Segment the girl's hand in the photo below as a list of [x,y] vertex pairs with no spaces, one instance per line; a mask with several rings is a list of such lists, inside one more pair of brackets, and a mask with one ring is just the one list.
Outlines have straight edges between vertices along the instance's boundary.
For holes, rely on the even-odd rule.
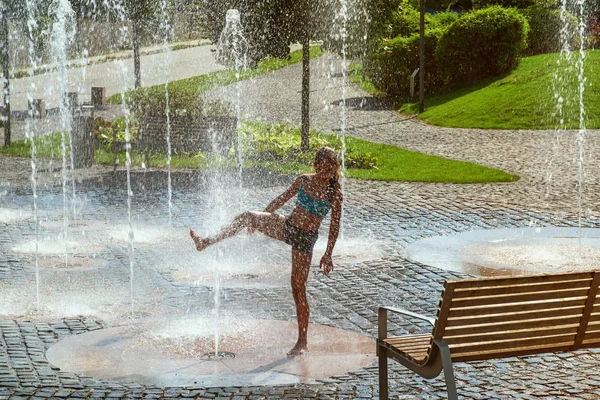
[[331,255],[326,254],[322,256],[320,263],[320,269],[323,269],[323,275],[327,275],[331,272],[332,272],[334,268],[332,259]]

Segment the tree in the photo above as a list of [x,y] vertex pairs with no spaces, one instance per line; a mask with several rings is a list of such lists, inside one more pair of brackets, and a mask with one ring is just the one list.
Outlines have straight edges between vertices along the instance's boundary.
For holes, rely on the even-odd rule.
[[160,1],[150,0],[123,0],[125,1],[124,5],[127,18],[131,21],[132,27],[132,42],[134,57],[135,90],[141,88],[140,48],[142,32],[142,22],[146,20],[151,20],[156,14],[160,5]]
[[9,22],[23,20],[25,10],[21,1],[15,0],[0,0],[0,35],[2,46],[0,53],[0,62],[2,70],[3,90],[3,99],[4,113],[3,117],[4,133],[4,147],[11,147],[11,115],[10,92],[10,59],[9,38],[10,34],[9,27]]

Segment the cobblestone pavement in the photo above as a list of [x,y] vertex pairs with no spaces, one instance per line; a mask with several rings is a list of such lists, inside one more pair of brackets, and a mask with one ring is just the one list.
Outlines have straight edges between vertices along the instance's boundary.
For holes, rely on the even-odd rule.
[[[210,231],[244,208],[261,208],[285,188],[289,178],[275,178],[247,172],[242,190],[234,178],[219,177],[220,186],[213,186],[214,178],[189,171],[174,173],[170,219],[166,174],[160,171],[133,171],[131,222],[143,232],[161,232],[165,242],[135,243],[133,269],[127,242],[112,236],[112,229],[126,230],[128,223],[126,175],[99,166],[77,174],[74,187],[62,188],[60,165],[40,164],[36,201],[38,225],[31,217],[1,224],[0,240],[0,399],[154,398],[273,399],[377,399],[377,364],[326,379],[317,384],[249,387],[159,387],[78,375],[63,371],[48,363],[44,355],[49,346],[66,337],[122,324],[148,316],[168,316],[174,318],[210,310],[215,292],[212,286],[184,277],[192,263],[206,262],[182,240],[190,226]],[[506,169],[523,177],[519,183],[490,185],[450,185],[348,181],[345,185],[344,233],[335,259],[337,267],[332,275],[323,278],[315,264],[308,285],[311,321],[376,337],[378,305],[389,304],[426,314],[434,314],[444,280],[464,276],[413,262],[403,255],[406,245],[422,238],[471,230],[539,226],[577,226],[575,175],[570,172],[573,149],[555,150],[553,132],[485,131],[440,129],[405,120],[385,109],[350,106],[371,100],[348,85],[348,132],[354,135]],[[600,388],[598,349],[458,364],[455,368],[459,393],[465,399],[597,399]],[[226,275],[220,292],[222,314],[234,317],[294,320],[296,310],[287,284],[240,283]],[[298,104],[299,92],[293,88],[300,70],[296,66],[244,83],[242,93],[253,90],[253,100],[243,103],[248,116],[296,121],[295,109],[284,104]],[[2,157],[0,161],[0,204],[6,209],[31,211],[33,202],[28,160]],[[35,275],[35,258],[23,249],[38,235],[41,244],[59,242],[63,234],[64,197],[77,218],[68,222],[68,240],[82,244],[79,253],[72,256],[73,270],[48,266],[62,255],[40,257],[40,275]],[[446,399],[443,377],[427,381],[390,362],[392,397],[404,399]],[[247,262],[278,266],[289,265],[289,256],[284,246],[257,235],[232,240],[230,246],[245,245]],[[314,68],[315,123],[325,126],[339,116],[339,81],[319,80],[319,68]],[[394,333],[427,331],[426,325],[400,317],[389,324]],[[589,212],[582,225],[598,228],[595,204],[585,196]],[[553,178],[547,180],[545,154],[555,154]],[[41,313],[36,313],[36,281],[40,279]],[[586,169],[592,189],[595,174],[593,159]],[[586,142],[590,153],[596,144],[591,137]],[[331,71],[327,59],[322,59],[322,70]],[[129,286],[132,272],[135,276],[132,293]],[[327,220],[321,236],[326,236]]]

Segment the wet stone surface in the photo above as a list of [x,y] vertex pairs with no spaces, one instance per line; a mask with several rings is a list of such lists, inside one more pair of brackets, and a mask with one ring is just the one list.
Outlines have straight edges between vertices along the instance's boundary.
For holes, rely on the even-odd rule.
[[[62,338],[125,323],[130,319],[164,313],[201,313],[212,307],[215,291],[214,286],[174,280],[171,272],[180,268],[174,254],[183,252],[182,260],[194,256],[193,249],[160,247],[157,243],[135,245],[135,285],[140,285],[139,293],[153,293],[160,301],[137,297],[134,315],[128,315],[130,261],[127,243],[107,241],[99,255],[109,266],[93,272],[123,292],[113,299],[118,305],[99,304],[99,313],[89,312],[88,316],[61,317],[59,312],[52,318],[36,315],[34,306],[29,309],[29,314],[4,317],[0,322],[0,398],[215,398],[240,399],[269,398],[368,399],[377,398],[377,368],[375,364],[363,369],[325,379],[318,385],[211,388],[162,388],[82,376],[61,371],[47,362],[44,355],[47,349]],[[562,213],[540,212],[513,207],[500,207],[452,199],[424,199],[396,195],[398,188],[390,184],[381,185],[378,191],[359,191],[360,183],[348,181],[344,225],[345,236],[369,238],[384,250],[378,258],[356,261],[340,259],[333,274],[325,278],[318,273],[317,252],[307,290],[311,307],[311,322],[359,332],[373,338],[377,335],[377,305],[391,304],[425,314],[434,314],[444,280],[463,275],[415,263],[403,257],[403,248],[417,239],[443,234],[500,227],[575,226],[577,221]],[[578,352],[455,364],[459,392],[466,398],[591,398],[599,391],[600,381],[594,372],[600,357],[599,351],[594,349]],[[295,319],[295,309],[289,288],[285,285],[260,287],[227,287],[224,283],[220,290],[221,311],[224,315],[286,320]],[[13,251],[16,245],[33,237],[34,223],[29,220],[8,225],[0,232],[2,288],[28,291],[35,286],[35,270],[28,264],[32,261]],[[445,385],[442,377],[430,381],[422,379],[391,362],[390,390],[395,398],[445,399]],[[124,193],[118,191],[109,194],[104,190],[83,189],[77,194],[86,200],[85,221],[108,221],[110,226],[123,223],[126,216]],[[179,210],[172,225],[186,234],[188,225],[200,226],[211,206],[201,195],[204,187],[175,189],[172,204]],[[160,193],[149,191],[136,194],[132,210],[134,222],[151,221],[156,225],[168,227],[166,206]],[[257,235],[244,238],[247,246],[259,246],[268,254],[262,261],[289,266],[289,251],[283,245]],[[39,194],[40,214],[51,220],[61,220],[62,202],[60,187],[46,187]],[[260,208],[285,187],[280,185],[252,190],[247,199],[250,207]],[[389,323],[390,332],[397,334],[423,332],[429,328],[418,322],[400,318]],[[4,194],[11,204],[25,207],[31,199],[28,188],[11,188]],[[78,239],[100,242],[89,227]],[[42,274],[42,284],[51,282],[52,276]],[[44,236],[48,229],[42,227],[37,235]],[[586,225],[597,226],[594,220],[585,220]],[[321,236],[326,236],[327,220]],[[236,213],[230,209],[225,213],[231,216]]]
[[[110,168],[99,166],[75,173],[76,199],[68,204],[84,227],[68,221],[67,237],[61,237],[64,206],[60,164],[44,162],[38,166],[38,236],[54,241],[84,243],[81,256],[103,261],[103,267],[81,271],[39,269],[41,312],[37,314],[35,258],[14,249],[36,238],[36,224],[32,218],[1,225],[0,234],[0,399],[68,399],[91,398],[120,399],[167,399],[184,398],[215,399],[378,399],[376,363],[359,370],[329,377],[314,385],[231,387],[157,387],[77,375],[57,369],[46,360],[45,351],[64,337],[122,325],[154,315],[178,317],[212,312],[217,289],[222,317],[295,320],[295,306],[284,274],[289,274],[290,255],[287,247],[258,235],[231,240],[227,245],[198,256],[186,234],[190,226],[209,233],[245,208],[261,209],[284,188],[290,178],[254,175],[241,194],[231,189],[236,181],[226,178],[225,190],[212,186],[209,177],[189,172],[175,174],[170,223],[165,172],[136,170],[133,183],[132,220],[139,241],[134,244],[133,259],[127,242],[128,224],[126,177],[121,167],[115,176]],[[307,288],[313,322],[377,337],[377,306],[392,305],[430,315],[435,313],[444,280],[465,275],[418,264],[404,257],[404,247],[422,238],[481,229],[557,226],[572,227],[578,226],[576,151],[566,131],[564,149],[555,148],[556,133],[535,131],[494,131],[441,129],[424,125],[386,109],[352,86],[347,86],[347,125],[351,135],[437,155],[476,162],[521,175],[519,183],[458,185],[346,181],[344,228],[351,252],[337,257],[335,271],[326,278],[319,274],[317,250]],[[596,399],[600,391],[599,348],[574,352],[455,364],[455,374],[462,399]],[[299,65],[241,83],[243,113],[273,122],[299,122]],[[313,125],[338,129],[342,82],[331,77],[332,61],[324,57],[312,67]],[[2,207],[32,211],[32,198],[30,160],[0,156],[0,200]],[[443,377],[428,381],[390,361],[390,393],[393,399],[446,399]],[[597,194],[597,136],[586,139],[586,177],[582,226],[599,227]],[[417,321],[399,318],[390,321],[389,329],[394,334],[426,332],[430,328]],[[228,266],[220,289],[214,286],[215,273],[209,267],[218,256]],[[234,86],[217,95],[238,98]],[[239,271],[250,265],[266,266],[248,274]],[[258,276],[246,285],[239,275]],[[160,241],[143,235],[147,233],[162,233]],[[320,239],[327,238],[326,220]],[[341,242],[335,252],[341,254],[345,247]],[[273,270],[279,279],[270,279]]]

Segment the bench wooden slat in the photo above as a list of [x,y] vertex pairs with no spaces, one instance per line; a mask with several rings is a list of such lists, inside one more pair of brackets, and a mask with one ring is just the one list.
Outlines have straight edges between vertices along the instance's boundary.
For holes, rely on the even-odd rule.
[[[432,341],[430,337],[398,337],[387,339],[380,335],[387,322],[379,321],[379,348],[380,392],[383,400],[387,398],[387,356],[392,357],[425,378],[431,379],[444,370],[449,396],[457,398],[451,363],[458,362],[493,359],[573,350],[589,347],[600,347],[600,270],[577,273],[550,274],[524,277],[469,279],[446,281],[438,310]],[[388,340],[388,344],[380,339]]]
[[568,351],[572,349],[572,343],[568,342],[561,345],[559,344],[550,344],[543,346],[537,346],[518,348],[519,349],[514,348],[485,352],[461,353],[452,354],[452,362],[462,362],[478,360],[483,360],[522,356],[534,354],[539,354],[553,352]]
[[476,297],[460,299],[453,299],[452,303],[452,307],[464,307],[485,305],[492,304],[505,304],[524,303],[538,300],[557,299],[587,299],[589,288],[577,288],[550,292],[545,292],[523,293],[482,297]]
[[413,360],[418,363],[424,362],[428,357],[431,344],[432,334],[423,334],[421,335],[414,335],[395,337],[389,337],[382,340],[387,348],[398,353],[404,357]]
[[564,345],[568,343],[572,345],[574,344],[576,336],[576,332],[564,335],[553,335],[530,338],[526,338],[515,340],[501,340],[489,342],[458,344],[450,345],[451,353],[464,353],[485,352],[493,350],[506,349],[519,349],[525,347],[538,347],[550,345]]
[[519,304],[497,305],[491,304],[483,306],[475,306],[460,308],[454,308],[449,311],[448,318],[451,318],[467,316],[483,316],[492,314],[507,313],[513,313],[531,311],[539,311],[558,308],[573,307],[579,307],[583,308],[585,306],[586,298],[565,300],[561,299],[553,299],[549,301],[542,300],[538,301]]
[[499,278],[481,278],[458,280],[451,280],[446,282],[454,285],[455,290],[467,288],[484,287],[496,287],[504,285],[513,285],[518,282],[520,284],[543,283],[547,283],[568,280],[592,279],[595,271],[587,271],[589,272],[571,273],[549,274],[530,276],[521,276],[517,277]]
[[597,322],[599,322],[600,320],[600,311],[599,313],[595,313],[591,314],[590,319],[590,323]]
[[578,288],[588,289],[590,286],[591,279],[588,278],[582,279],[562,281],[546,283],[518,284],[497,286],[459,289],[455,291],[453,300],[465,298],[488,296],[494,296],[506,294],[529,293],[553,291]]
[[[485,323],[493,323],[507,321],[514,321],[562,316],[569,316],[582,315],[584,305],[582,304],[574,307],[556,308],[552,308],[545,310],[536,310],[521,312],[500,313],[484,315],[473,317],[460,317],[454,318],[452,310],[446,324],[447,327],[462,326],[475,325]],[[600,319],[600,314],[598,314],[598,318]]]
[[596,343],[600,342],[600,330],[596,331],[588,331],[585,336],[583,342],[584,347]]
[[534,328],[550,328],[564,326],[579,325],[581,317],[556,317],[558,318],[536,319],[523,321],[504,323],[485,324],[464,326],[465,327],[447,327],[445,336],[454,336],[474,334],[481,334],[485,333],[520,330]]
[[474,343],[503,340],[503,339],[510,340],[526,338],[532,338],[553,335],[576,335],[578,325],[570,325],[553,328],[528,329],[513,331],[505,331],[482,334],[451,336],[448,335],[444,337],[444,341],[449,345],[464,343]]
[[387,340],[387,339],[383,341],[390,345],[403,351],[407,351],[407,352],[414,349],[426,349],[430,346],[430,342],[422,343],[411,343],[407,344],[394,342],[393,340]]

